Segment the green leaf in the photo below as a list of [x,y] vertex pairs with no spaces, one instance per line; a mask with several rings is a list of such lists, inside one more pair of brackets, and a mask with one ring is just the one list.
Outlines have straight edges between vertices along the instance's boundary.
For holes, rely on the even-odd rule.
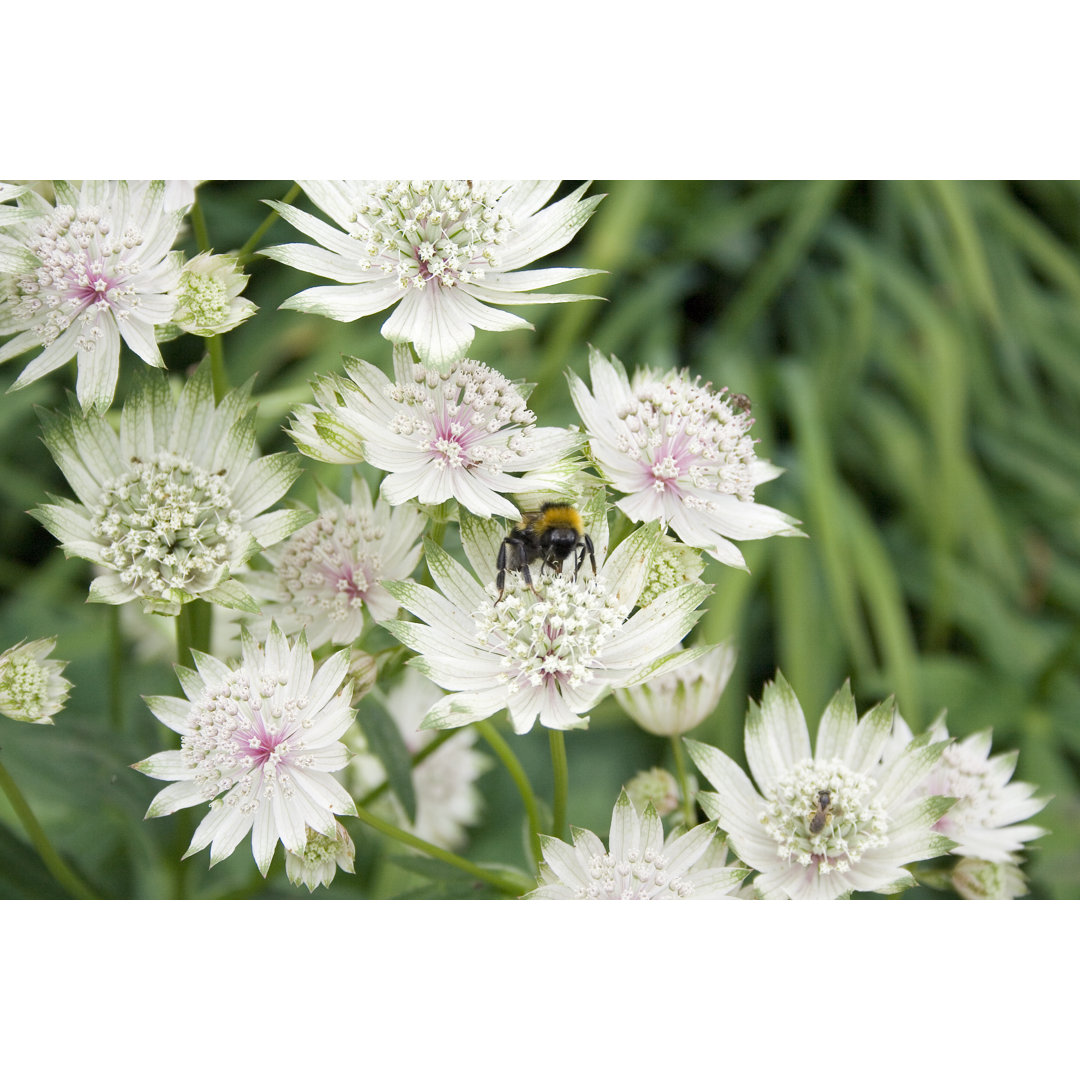
[[396,722],[382,709],[370,709],[361,709],[358,720],[368,744],[368,748],[379,760],[386,771],[390,789],[399,800],[409,821],[415,821],[417,809],[415,789],[412,778],[411,756],[404,742]]

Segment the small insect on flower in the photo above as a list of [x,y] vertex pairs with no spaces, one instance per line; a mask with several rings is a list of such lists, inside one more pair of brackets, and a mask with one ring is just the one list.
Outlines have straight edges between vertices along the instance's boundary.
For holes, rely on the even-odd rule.
[[497,575],[495,584],[499,592],[496,605],[503,599],[506,570],[520,571],[527,586],[538,596],[529,569],[531,563],[541,560],[541,573],[545,566],[561,573],[565,560],[574,554],[575,558],[573,571],[575,578],[588,555],[594,576],[597,571],[593,542],[584,529],[581,516],[577,509],[565,503],[544,503],[539,510],[525,513],[522,520],[500,544],[496,565]]
[[832,794],[828,789],[817,791],[816,799],[817,807],[809,825],[809,835],[815,835],[821,832],[831,817],[830,808]]

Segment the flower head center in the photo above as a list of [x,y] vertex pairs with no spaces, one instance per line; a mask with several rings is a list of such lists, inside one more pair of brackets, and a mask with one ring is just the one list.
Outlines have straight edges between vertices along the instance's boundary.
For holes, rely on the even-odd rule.
[[612,853],[591,856],[588,861],[587,872],[591,882],[576,888],[576,899],[656,900],[667,894],[682,899],[689,898],[694,890],[693,881],[669,873],[667,857],[661,852],[648,847],[644,850],[630,849],[623,853],[621,859]]
[[95,325],[99,312],[109,309],[118,319],[126,319],[139,302],[138,291],[132,280],[142,272],[137,256],[145,238],[139,229],[126,223],[115,225],[109,212],[98,206],[76,208],[62,204],[32,223],[27,248],[39,263],[32,272],[11,276],[7,285],[15,319],[33,325],[45,344],[49,344],[78,319],[85,328],[78,345],[85,351],[93,351],[103,334]]
[[958,800],[934,827],[939,831],[959,834],[965,830],[986,826],[993,827],[995,812],[1004,795],[1004,789],[991,770],[989,761],[961,743],[951,743],[943,752],[929,779],[928,790],[929,795],[944,795]]
[[[575,687],[595,679],[595,672],[602,667],[602,651],[630,612],[626,607],[616,603],[598,579],[547,574],[533,578],[539,597],[525,585],[519,572],[508,572],[503,600],[475,612],[477,638],[502,655],[502,679],[512,692],[543,684],[558,683]],[[492,586],[489,596],[497,596]]]
[[514,469],[516,461],[527,450],[522,429],[535,423],[536,417],[526,406],[525,398],[513,383],[485,364],[466,358],[453,364],[448,372],[441,373],[419,364],[413,364],[411,381],[392,384],[387,391],[390,399],[400,406],[391,423],[393,433],[415,440],[417,448],[426,453],[432,466],[438,469],[480,469],[496,474]]
[[805,758],[765,792],[766,807],[759,818],[769,836],[777,843],[778,854],[803,866],[814,866],[819,874],[847,871],[860,860],[865,851],[887,844],[887,816],[883,807],[873,796],[877,782],[863,774],[855,772],[838,759],[819,762]]
[[221,685],[207,686],[192,704],[189,719],[191,731],[181,737],[181,753],[208,800],[228,790],[224,802],[251,813],[261,799],[279,792],[289,796],[293,789],[287,766],[302,768],[309,762],[304,753],[304,731],[313,721],[303,719],[307,698],[286,698],[287,674],[265,673],[253,683],[246,671],[236,670]]
[[366,257],[361,261],[362,268],[396,276],[400,288],[449,287],[481,280],[487,268],[498,266],[497,248],[513,233],[514,222],[498,205],[506,186],[476,181],[396,181],[368,184],[358,193],[349,225],[350,235],[363,243]]
[[173,317],[174,321],[188,323],[198,326],[213,326],[223,324],[229,320],[231,299],[229,288],[225,282],[209,273],[200,273],[186,270],[181,275],[177,292],[177,307]]
[[43,710],[49,700],[49,683],[48,672],[40,662],[30,657],[13,656],[8,658],[0,668],[0,710],[7,715],[13,711],[28,715],[35,715]]
[[132,459],[129,471],[105,483],[91,519],[92,534],[102,542],[101,562],[120,574],[121,580],[141,596],[172,600],[177,590],[191,594],[211,588],[226,574],[244,535],[240,525],[241,515],[233,506],[231,487],[221,474],[211,474],[180,455],[161,450],[151,460]]
[[325,616],[331,623],[341,623],[363,607],[368,591],[383,576],[380,548],[385,539],[386,531],[370,512],[350,506],[325,510],[314,521],[296,533],[284,544],[276,566],[278,579],[296,611],[304,614]]
[[737,400],[676,372],[660,377],[648,370],[635,374],[631,397],[620,405],[617,415],[621,422],[617,438],[618,449],[639,463],[642,473],[642,488],[652,487],[657,493],[685,497],[695,488],[752,501],[755,484],[751,469],[756,457],[749,431],[753,422],[747,411],[736,411]]

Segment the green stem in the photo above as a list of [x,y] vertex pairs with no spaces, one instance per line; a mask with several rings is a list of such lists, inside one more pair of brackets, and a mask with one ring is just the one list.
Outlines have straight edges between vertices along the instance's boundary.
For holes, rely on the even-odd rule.
[[212,605],[204,601],[194,600],[183,605],[177,617],[177,654],[178,662],[181,666],[190,667],[192,663],[191,649],[209,653],[212,629]]
[[207,252],[211,250],[207,228],[201,203],[197,197],[189,213],[196,241],[200,251]]
[[[252,254],[266,232],[279,216],[276,210],[271,211],[245,244],[241,247],[236,256],[238,265],[242,266],[251,258]],[[286,204],[291,204],[301,193],[300,185],[294,183],[287,193],[280,201]]]
[[0,787],[4,792],[38,854],[54,878],[68,894],[78,899],[98,899],[95,895],[65,863],[53,847],[25,798],[4,765],[0,761]]
[[[219,403],[227,393],[229,388],[225,371],[223,342],[220,334],[207,338],[207,349],[210,359],[215,401]],[[208,252],[212,250],[208,231],[201,203],[197,198],[189,214],[192,224],[196,242],[201,251]]]
[[563,731],[551,729],[549,733],[554,784],[553,809],[553,835],[561,840],[566,826],[566,812],[568,789],[568,766]]
[[[458,732],[453,729],[438,732],[432,740],[411,757],[411,768],[415,768]],[[366,807],[372,805],[390,789],[389,780],[386,780],[360,799],[359,804]]]
[[517,787],[523,803],[529,824],[529,838],[534,868],[539,865],[542,858],[540,842],[541,823],[538,804],[527,774],[512,749],[490,721],[484,720],[475,725],[479,734],[489,745],[508,772]]
[[[204,601],[196,600],[183,605],[177,617],[177,647],[178,663],[185,668],[193,664],[191,649],[209,653],[212,628],[212,605]],[[175,814],[176,841],[174,851],[174,899],[184,899],[188,893],[189,863],[182,857],[193,829],[194,818],[192,808],[185,808]]]
[[123,726],[123,673],[125,653],[123,637],[120,622],[120,605],[107,605],[109,648],[109,713],[113,731],[121,730]]
[[513,875],[485,868],[462,857],[431,844],[371,814],[367,809],[360,805],[357,809],[357,815],[362,822],[386,836],[446,863],[494,887],[507,895],[518,896],[534,887],[534,883],[522,875]]
[[694,828],[697,823],[697,814],[690,787],[684,751],[680,735],[672,735],[671,740],[674,756],[674,764],[682,795],[684,819],[687,830]]

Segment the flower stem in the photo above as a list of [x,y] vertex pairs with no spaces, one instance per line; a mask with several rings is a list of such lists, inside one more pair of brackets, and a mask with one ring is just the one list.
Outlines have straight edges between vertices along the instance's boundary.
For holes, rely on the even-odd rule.
[[194,600],[183,605],[177,617],[177,656],[180,666],[188,667],[192,664],[191,649],[209,653],[212,628],[212,605],[204,601]]
[[459,869],[473,877],[492,885],[501,892],[508,895],[519,896],[533,887],[533,882],[522,875],[514,875],[485,868],[462,857],[431,844],[373,815],[361,805],[357,805],[357,815],[363,823],[391,838]]
[[37,852],[54,878],[68,894],[78,899],[97,899],[95,895],[65,863],[53,847],[29,805],[12,777],[0,761],[0,785]]
[[[207,339],[207,350],[210,358],[213,388],[216,402],[220,403],[228,391],[229,387],[225,371],[223,342],[221,335],[213,335]],[[189,214],[191,220],[196,241],[201,251],[208,252],[212,250],[211,244],[201,204],[197,198]]]
[[568,766],[563,731],[551,729],[549,733],[554,784],[553,809],[553,835],[561,840],[566,826],[566,810],[568,790]]
[[697,824],[697,814],[690,788],[684,750],[680,735],[671,735],[671,744],[673,749],[675,769],[682,794],[684,819],[687,830],[694,828]]
[[109,713],[113,731],[120,731],[123,727],[124,716],[123,703],[123,674],[125,650],[120,622],[120,607],[116,605],[107,605],[109,649]]
[[541,830],[539,809],[535,795],[526,773],[520,762],[508,744],[490,721],[484,720],[476,724],[477,731],[488,744],[507,770],[517,787],[525,809],[529,825],[529,839],[534,868],[539,865],[542,855],[539,837]]
[[[252,254],[266,232],[278,217],[276,209],[271,211],[245,244],[241,247],[236,256],[238,265],[242,267],[251,258]],[[301,189],[299,185],[294,183],[287,193],[280,201],[286,204],[290,204],[299,196]]]

